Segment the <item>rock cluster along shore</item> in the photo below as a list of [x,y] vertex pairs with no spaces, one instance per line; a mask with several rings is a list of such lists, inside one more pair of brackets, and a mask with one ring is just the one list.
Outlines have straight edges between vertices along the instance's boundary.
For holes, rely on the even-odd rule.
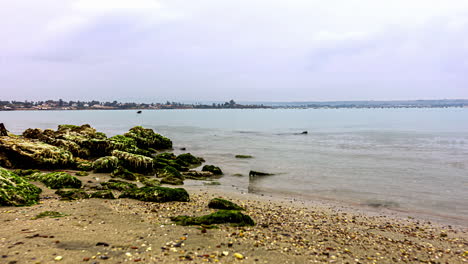
[[[56,194],[67,200],[94,198],[114,199],[119,198],[128,198],[151,202],[162,202],[175,201],[186,202],[190,200],[189,195],[183,188],[172,188],[160,187],[160,184],[182,185],[185,178],[196,179],[208,179],[222,174],[221,168],[211,165],[205,165],[201,171],[191,170],[205,163],[204,158],[196,157],[189,153],[185,153],[177,156],[167,151],[172,149],[172,141],[150,129],[139,126],[133,127],[123,135],[118,135],[108,138],[104,133],[98,132],[89,125],[59,125],[57,130],[26,129],[21,135],[13,135],[6,130],[2,124],[2,135],[0,139],[0,206],[17,206],[32,205],[37,203],[42,190],[33,183],[39,182],[51,189],[57,189]],[[112,179],[106,182],[95,184],[84,183],[78,178],[87,175],[91,171],[98,173],[108,173],[111,177],[120,179]],[[75,175],[70,175],[69,170],[76,170]]]

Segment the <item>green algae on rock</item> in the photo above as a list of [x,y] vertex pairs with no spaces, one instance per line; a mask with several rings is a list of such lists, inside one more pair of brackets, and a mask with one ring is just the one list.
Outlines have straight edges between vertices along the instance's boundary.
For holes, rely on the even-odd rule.
[[95,172],[111,172],[117,168],[119,164],[119,160],[117,157],[113,156],[107,156],[99,158],[93,162],[93,168]]
[[83,171],[92,171],[93,169],[93,162],[79,158],[75,158],[76,169]]
[[111,190],[99,190],[101,191],[97,191],[90,194],[90,198],[110,199],[116,199],[114,195]]
[[19,176],[26,176],[36,173],[40,172],[40,170],[34,169],[17,169],[12,172]]
[[207,171],[211,172],[216,175],[221,175],[223,174],[222,170],[218,167],[213,165],[205,165],[204,167],[203,165],[202,171]]
[[214,209],[233,210],[243,210],[245,209],[236,204],[230,201],[223,199],[219,198],[215,198],[209,201],[208,207]]
[[162,169],[162,170],[158,172],[158,176],[162,178],[161,180],[161,184],[181,185],[183,185],[184,176],[177,170],[171,166],[167,166]]
[[47,218],[45,217],[52,218],[57,218],[67,216],[69,215],[55,211],[45,211],[43,212],[38,214],[30,220],[34,220],[42,218]]
[[153,202],[167,202],[174,201],[187,202],[190,200],[189,195],[185,189],[181,188],[152,187],[144,187],[140,188],[137,188],[124,191],[118,198],[129,198],[138,200],[142,201]]
[[82,189],[59,189],[54,193],[62,197],[63,200],[71,200],[86,199],[90,198],[90,195]]
[[130,129],[129,132],[125,133],[124,136],[132,138],[136,140],[138,148],[147,149],[152,148],[157,150],[168,149],[172,149],[172,141],[169,139],[161,135],[156,133],[151,129],[147,129],[140,126],[137,126]]
[[32,205],[37,203],[39,199],[39,195],[42,191],[41,189],[31,184],[24,179],[13,173],[5,169],[0,167],[0,206],[21,206]]
[[3,161],[3,165],[7,167],[22,168],[44,168],[49,169],[56,168],[71,167],[74,163],[73,155],[68,151],[36,140],[32,140],[20,137],[13,137],[5,136],[0,138],[0,157],[2,157],[0,161]]
[[155,178],[151,178],[143,176],[139,177],[138,176],[138,181],[145,185],[145,186],[150,187],[156,187],[161,185],[160,181]]
[[204,160],[203,158],[196,157],[189,153],[183,153],[185,154],[181,154],[176,158],[176,162],[183,166],[190,167],[196,167],[201,165]]
[[118,168],[114,170],[111,174],[111,177],[116,177],[124,179],[133,181],[137,179],[136,175],[128,170],[121,166],[118,167]]
[[117,190],[122,191],[137,188],[137,185],[133,183],[129,183],[129,182],[112,179],[108,181],[101,183],[101,185],[109,189]]
[[71,188],[79,188],[82,186],[82,182],[77,178],[65,172],[54,172],[50,173],[36,173],[26,177],[29,179],[39,181],[43,183],[48,187],[52,189]]
[[211,178],[215,176],[212,172],[206,171],[200,171],[190,170],[186,172],[182,172],[182,174],[185,178],[190,179],[199,180],[203,180]]
[[152,158],[145,156],[131,153],[117,150],[113,150],[115,151],[112,151],[112,156],[117,157],[121,163],[125,168],[127,168],[132,171],[140,173],[149,173],[154,171],[154,163]]
[[76,174],[74,175],[79,176],[87,176],[90,174],[88,172],[84,171],[79,171],[74,173]]
[[255,223],[250,216],[244,214],[239,211],[235,210],[219,210],[219,211],[206,215],[198,217],[192,217],[184,215],[170,218],[178,225],[205,225],[220,224],[229,223],[238,226],[251,226],[255,225]]

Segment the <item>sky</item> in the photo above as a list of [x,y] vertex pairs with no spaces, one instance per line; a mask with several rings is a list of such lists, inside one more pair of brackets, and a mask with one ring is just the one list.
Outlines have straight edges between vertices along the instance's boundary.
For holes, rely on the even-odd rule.
[[0,100],[40,100],[49,99],[80,100],[129,100],[149,102],[178,101],[292,101],[448,99],[463,98],[468,99],[468,1],[464,0],[274,0],[19,0],[0,0]]

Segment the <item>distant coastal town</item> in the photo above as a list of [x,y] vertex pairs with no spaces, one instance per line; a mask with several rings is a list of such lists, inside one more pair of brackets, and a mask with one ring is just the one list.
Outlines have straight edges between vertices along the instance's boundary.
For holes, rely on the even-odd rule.
[[227,101],[223,103],[182,103],[178,102],[154,103],[119,102],[117,101],[105,102],[95,100],[89,101],[67,101],[61,99],[57,100],[35,101],[12,101],[0,100],[0,111],[27,110],[133,110],[141,110],[146,109],[150,110],[173,109],[261,109],[284,108],[304,108],[323,109],[352,108],[450,108],[456,107],[461,108],[468,108],[468,99],[424,100],[392,101],[340,101],[318,102],[267,102],[245,103],[238,103],[233,100]]

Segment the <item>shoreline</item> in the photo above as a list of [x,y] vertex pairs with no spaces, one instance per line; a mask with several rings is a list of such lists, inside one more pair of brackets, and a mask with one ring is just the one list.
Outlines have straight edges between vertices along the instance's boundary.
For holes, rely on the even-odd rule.
[[[39,204],[29,207],[0,207],[0,255],[5,263],[94,263],[121,263],[130,262],[153,263],[173,263],[177,262],[196,263],[212,262],[227,263],[390,263],[398,262],[423,263],[439,262],[456,263],[467,261],[468,231],[452,227],[444,227],[413,219],[398,219],[391,216],[364,213],[326,205],[316,201],[309,203],[302,201],[224,190],[215,186],[193,185],[188,182],[183,187],[190,193],[190,202],[153,203],[127,199],[106,200],[102,199],[87,199],[68,202],[59,200],[53,190],[45,188]],[[254,227],[235,227],[220,224],[217,229],[201,229],[196,226],[179,226],[172,223],[168,217],[182,214],[199,216],[214,211],[207,207],[208,200],[217,197],[227,198],[246,208],[245,213],[253,218],[256,223]],[[31,220],[36,214],[48,210],[66,213],[65,217]],[[80,179],[94,179],[99,182],[109,180],[108,174],[91,174]]]

